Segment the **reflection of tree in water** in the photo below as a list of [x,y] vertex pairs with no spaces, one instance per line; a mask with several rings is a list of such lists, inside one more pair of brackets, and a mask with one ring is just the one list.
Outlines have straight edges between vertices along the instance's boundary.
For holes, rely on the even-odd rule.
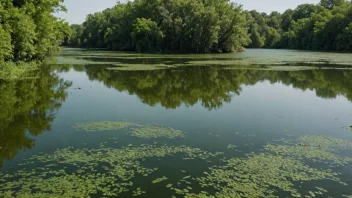
[[108,87],[112,87],[120,91],[127,91],[131,94],[135,94],[145,103],[153,106],[159,104],[167,108],[176,108],[183,104],[188,105],[193,105],[200,101],[205,108],[210,109],[220,108],[224,102],[230,102],[232,98],[233,93],[239,95],[241,91],[241,85],[253,85],[266,79],[272,83],[280,82],[286,85],[291,85],[302,90],[315,90],[317,96],[324,98],[334,98],[338,95],[344,95],[352,102],[352,71],[346,70],[321,70],[287,71],[253,70],[248,69],[234,70],[230,70],[208,67],[200,67],[182,68],[166,70],[140,71],[116,71],[112,72],[106,69],[102,66],[86,66],[86,70],[87,74],[91,80],[97,80],[102,82]]
[[87,67],[87,73],[90,79],[102,81],[108,87],[112,87],[120,91],[124,91],[126,90],[131,94],[135,94],[139,97],[141,101],[152,106],[160,103],[163,107],[170,108],[176,108],[183,104],[186,105],[194,105],[199,102],[205,107],[209,109],[213,109],[221,107],[224,102],[230,102],[232,97],[231,92],[238,94],[241,90],[237,79],[233,77],[228,71],[200,67],[189,69],[156,70],[152,71],[123,71],[111,72],[101,67],[89,66]]
[[48,71],[44,71],[39,74],[39,78],[27,80],[9,81],[1,82],[0,85],[0,141],[0,167],[5,159],[11,160],[17,154],[18,150],[25,149],[31,149],[34,145],[34,140],[27,135],[26,132],[32,136],[38,136],[44,131],[51,129],[51,124],[55,117],[55,113],[60,109],[62,102],[66,100],[67,94],[66,89],[71,86],[71,82],[65,81],[56,75],[52,74]]

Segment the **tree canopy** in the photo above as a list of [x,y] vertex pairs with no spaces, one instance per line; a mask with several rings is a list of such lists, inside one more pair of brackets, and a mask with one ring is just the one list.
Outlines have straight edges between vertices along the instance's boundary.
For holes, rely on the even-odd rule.
[[224,52],[238,51],[249,42],[246,25],[246,19],[241,7],[227,0],[134,0],[136,1],[125,3],[118,3],[115,7],[107,9],[102,12],[88,15],[85,22],[81,26],[73,25],[71,27],[74,33],[70,40],[70,45],[77,47],[100,48],[107,48],[113,50],[133,50],[141,52],[168,52],[191,53]]
[[62,5],[63,0],[0,0],[0,63],[6,61],[14,61],[12,62],[22,61],[29,62],[27,61],[37,60],[41,61],[47,57],[57,54],[61,48],[58,46],[62,43],[64,38],[71,33],[68,24],[62,20],[57,18],[52,13],[66,10]]
[[304,4],[300,5],[294,10],[289,9],[282,13],[273,12],[269,15],[255,11],[246,12],[247,16],[247,22],[249,27],[248,31],[250,35],[251,41],[247,47],[260,48],[285,48],[292,49],[315,50],[344,51],[352,51],[352,2],[345,0],[322,0],[318,5],[310,4]]
[[282,48],[312,50],[352,51],[352,3],[346,0],[323,0],[318,4],[301,4],[295,10],[289,9],[283,13],[275,12],[268,14],[255,11],[243,11],[240,5],[232,3],[228,0],[136,0],[128,3],[118,3],[115,7],[93,14],[88,15],[86,21],[81,25],[71,25],[73,35],[69,41],[69,45],[74,47],[105,48],[112,50],[132,50],[142,52],[166,52],[189,53],[224,52],[239,51],[242,47],[257,48]]

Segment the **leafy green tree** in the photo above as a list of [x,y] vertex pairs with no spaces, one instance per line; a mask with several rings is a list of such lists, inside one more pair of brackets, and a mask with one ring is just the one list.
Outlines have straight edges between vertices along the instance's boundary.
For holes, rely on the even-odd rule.
[[340,6],[344,4],[345,2],[345,0],[321,0],[320,3],[321,6],[327,9],[333,9],[334,6]]
[[82,44],[81,38],[83,33],[84,27],[81,25],[77,24],[73,24],[70,26],[71,32],[71,34],[68,40],[68,41],[67,45],[79,47],[82,47],[83,43]]
[[[246,19],[242,7],[227,0],[207,0],[203,1],[195,0],[170,0],[166,1],[158,0],[154,1],[148,0],[138,0],[125,3],[117,3],[116,6],[94,14],[88,15],[86,20],[83,24],[84,29],[80,39],[84,47],[101,47],[113,50],[133,50],[147,52],[155,52],[157,51],[164,52],[197,53],[216,52],[223,52],[240,51],[249,41],[246,25]],[[71,46],[78,46],[75,42]]]
[[253,24],[253,28],[251,30],[250,36],[251,42],[249,46],[249,47],[254,48],[260,48],[264,46],[265,42],[265,37],[260,35],[259,30],[258,24]]
[[151,51],[159,51],[158,49],[160,45],[161,41],[163,37],[163,33],[162,32],[155,22],[149,19],[141,18],[137,18],[136,22],[134,26],[133,31],[131,34],[131,36],[134,42],[136,42],[135,47],[136,45],[136,51],[142,52]]
[[295,21],[298,21],[300,19],[309,18],[313,12],[314,14],[318,9],[318,7],[316,5],[312,4],[301,4],[303,5],[299,5],[294,11],[292,15],[292,19]]
[[[350,26],[352,13],[351,2],[344,0],[323,0],[318,4],[301,4],[295,10],[288,9],[284,13],[274,12],[268,14],[255,11],[243,11],[241,6],[233,3],[228,0],[137,0],[118,4],[101,12],[88,15],[86,21],[80,26],[71,26],[72,32],[70,45],[74,47],[105,48],[112,50],[133,50],[143,52],[207,53],[212,52],[223,52],[240,51],[243,47],[262,48],[284,48],[314,50],[327,50],[350,51]],[[22,38],[24,46],[18,45],[22,48],[20,56],[29,59],[32,55],[31,38],[36,36],[30,34]],[[8,57],[9,47],[1,56]],[[5,41],[2,45],[6,46]]]
[[65,11],[65,9],[62,5],[63,0],[17,0],[13,1],[9,0],[2,0],[0,3],[0,45],[1,49],[0,56],[0,62],[7,61],[22,61],[43,60],[47,57],[57,54],[60,50],[59,46],[63,41],[64,37],[70,34],[70,30],[67,23],[57,18],[53,14],[54,12]]
[[249,12],[251,16],[247,16],[247,21],[249,28],[248,32],[252,42],[248,47],[284,48],[311,50],[351,51],[351,30],[350,26],[352,19],[352,3],[345,0],[321,0],[320,4],[316,5],[310,4],[304,4],[300,5],[294,10],[288,9],[281,15],[278,13],[274,12],[269,15],[259,13],[255,11]]
[[274,11],[276,12],[272,12],[269,16],[267,20],[267,24],[268,26],[273,28],[277,30],[281,28],[282,19],[282,15],[278,12]]
[[275,28],[271,27],[269,27],[265,41],[265,46],[269,48],[276,48],[281,39],[281,35],[280,34]]
[[288,31],[292,23],[293,17],[293,13],[295,12],[291,9],[286,10],[282,15],[282,18],[280,26],[281,27],[283,31]]

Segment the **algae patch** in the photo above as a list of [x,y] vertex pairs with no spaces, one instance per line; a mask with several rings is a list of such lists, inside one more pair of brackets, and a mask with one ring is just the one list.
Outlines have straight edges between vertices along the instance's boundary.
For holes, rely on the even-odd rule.
[[277,145],[269,144],[265,146],[265,150],[276,153],[277,155],[294,158],[302,160],[311,160],[314,162],[318,162],[328,164],[331,166],[343,166],[352,163],[352,158],[338,155],[338,151],[339,152],[343,150],[352,149],[352,142],[348,140],[339,139],[331,137],[324,136],[318,135],[304,135],[306,136],[301,136],[296,139],[288,140],[290,139],[282,139],[279,141],[285,144],[283,145]]
[[103,131],[108,131],[122,129],[134,126],[137,126],[137,124],[128,122],[116,122],[108,121],[105,121],[101,122],[92,122],[82,123],[78,123],[73,126],[72,127],[77,130],[82,131],[90,132]]
[[164,181],[168,179],[168,178],[164,176],[160,178],[158,178],[152,181],[153,184],[159,183]]
[[153,126],[144,126],[146,127],[132,129],[130,133],[133,136],[146,139],[156,138],[160,138],[163,137],[168,138],[185,137],[183,132],[172,128],[159,127]]
[[[133,189],[133,184],[132,179],[138,176],[147,176],[158,170],[158,168],[147,168],[142,165],[141,161],[148,158],[158,157],[159,158],[183,153],[183,156],[201,159],[205,157],[214,157],[218,155],[195,148],[183,146],[166,146],[158,147],[151,145],[136,147],[126,147],[119,149],[108,148],[92,149],[78,149],[72,148],[60,149],[51,154],[36,155],[29,159],[23,166],[35,164],[35,167],[31,169],[24,169],[12,174],[8,173],[1,177],[0,190],[0,197],[80,197],[84,198],[93,195],[101,194],[104,196],[117,196],[122,193],[127,192]],[[131,193],[135,196],[147,193],[138,188]]]
[[[323,136],[312,136],[303,136],[289,140],[285,139],[280,140],[284,145],[278,145],[268,144],[264,146],[264,152],[247,154],[246,157],[238,158],[222,159],[223,165],[217,165],[209,168],[209,172],[204,172],[203,176],[195,179],[202,189],[201,193],[196,194],[187,187],[183,188],[172,188],[177,194],[181,194],[187,197],[194,197],[213,198],[218,197],[222,198],[233,197],[280,197],[281,193],[289,193],[291,197],[313,197],[327,193],[325,189],[318,187],[303,190],[300,186],[307,185],[311,185],[311,182],[322,180],[326,182],[334,182],[343,186],[348,185],[339,178],[340,173],[333,172],[330,168],[314,168],[306,164],[307,160],[322,164],[343,166],[351,164],[352,161],[350,157],[341,156],[336,152],[346,149],[352,149],[351,141]],[[191,184],[183,179],[178,184],[184,185],[181,183]],[[232,144],[226,147],[232,149]],[[211,195],[207,192],[216,192]]]
[[306,182],[320,180],[329,180],[342,183],[335,172],[334,174],[331,170],[321,170],[309,167],[299,160],[286,158],[266,153],[259,154],[252,154],[245,158],[233,158],[223,161],[227,164],[223,166],[215,166],[210,169],[210,173],[206,173],[206,176],[196,179],[203,188],[214,188],[216,191],[215,197],[276,197],[277,189],[290,193],[292,197],[299,197],[303,196],[297,191],[295,184],[297,182]]

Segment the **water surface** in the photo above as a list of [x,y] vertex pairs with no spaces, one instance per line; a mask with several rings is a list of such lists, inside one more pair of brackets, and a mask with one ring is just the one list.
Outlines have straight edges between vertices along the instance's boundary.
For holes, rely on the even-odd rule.
[[[352,70],[332,69],[334,63],[326,63],[330,69],[283,71],[205,66],[179,67],[159,70],[133,71],[112,71],[110,64],[99,64],[100,56],[90,59],[98,63],[67,65],[54,65],[43,68],[35,79],[0,82],[0,197],[10,196],[65,197],[213,197],[265,197],[271,196],[288,197],[339,197],[352,194],[352,154],[352,130]],[[124,63],[128,64],[159,64],[141,56]],[[184,64],[184,57],[174,56],[178,64]],[[206,55],[199,61],[210,60]],[[171,54],[162,60],[170,61]],[[212,59],[221,63],[222,58]]]

